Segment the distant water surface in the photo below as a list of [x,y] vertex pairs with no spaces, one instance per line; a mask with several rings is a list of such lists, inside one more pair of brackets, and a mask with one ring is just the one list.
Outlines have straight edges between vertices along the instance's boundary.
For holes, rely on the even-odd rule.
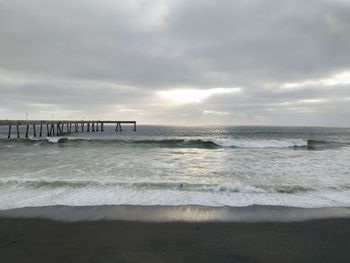
[[7,127],[0,127],[0,209],[6,209],[30,206],[67,205],[79,206],[127,204],[136,205],[186,205],[227,206],[270,205],[306,207],[350,206],[350,128],[260,127],[182,127],[148,126],[139,125],[137,132],[132,132],[132,127],[123,126],[123,132],[115,132],[113,126],[105,126],[105,132],[76,133],[68,134],[59,137],[23,139],[25,131],[21,131],[21,139],[7,139]]

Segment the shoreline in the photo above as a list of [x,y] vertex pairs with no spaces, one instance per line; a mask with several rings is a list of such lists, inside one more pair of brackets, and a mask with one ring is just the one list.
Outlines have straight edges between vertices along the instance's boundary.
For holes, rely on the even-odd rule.
[[56,206],[30,207],[17,208],[5,210],[0,210],[0,218],[32,218],[47,219],[55,221],[68,222],[91,221],[99,221],[103,220],[112,221],[151,222],[159,223],[163,222],[237,222],[248,223],[271,222],[299,222],[312,220],[346,218],[350,219],[350,207],[336,207],[306,208],[279,206],[270,206],[258,205],[239,207],[230,207],[226,206],[218,207],[201,206],[195,205],[165,206],[159,205],[151,206],[129,205],[112,205],[90,206],[66,206],[58,205]]

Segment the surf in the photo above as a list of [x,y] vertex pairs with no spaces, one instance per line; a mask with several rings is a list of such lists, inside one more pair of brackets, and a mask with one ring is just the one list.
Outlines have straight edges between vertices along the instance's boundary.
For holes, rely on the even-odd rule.
[[249,148],[253,149],[262,148],[282,148],[297,149],[316,150],[329,149],[337,147],[346,147],[350,145],[348,142],[342,142],[321,140],[309,139],[286,139],[282,140],[270,139],[247,139],[221,138],[209,139],[181,139],[177,138],[161,139],[117,139],[103,138],[99,139],[93,138],[65,137],[48,137],[39,139],[35,138],[15,139],[0,139],[0,144],[22,144],[26,145],[35,144],[61,144],[77,146],[80,145],[114,145],[125,146],[154,147],[177,148],[200,148],[209,149],[232,148]]

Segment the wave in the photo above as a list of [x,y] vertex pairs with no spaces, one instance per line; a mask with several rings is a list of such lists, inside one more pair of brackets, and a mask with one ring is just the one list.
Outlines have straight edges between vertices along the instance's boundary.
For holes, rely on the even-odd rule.
[[89,144],[110,145],[112,144],[147,147],[186,148],[203,148],[207,149],[230,148],[287,148],[296,149],[319,150],[340,147],[349,146],[350,143],[346,142],[340,142],[309,139],[310,140],[298,139],[283,139],[279,140],[275,139],[241,139],[227,138],[205,139],[180,139],[176,138],[162,139],[138,139],[134,140],[120,139],[105,139],[66,137],[49,137],[37,139],[35,138],[19,139],[0,139],[0,143],[19,143],[28,144],[32,143],[41,144]]
[[325,149],[342,147],[350,145],[350,143],[346,142],[327,141],[323,140],[316,140],[310,139],[312,140],[308,140],[307,147],[310,150],[318,150]]
[[214,142],[218,145],[219,145],[223,147],[246,148],[290,148],[307,147],[307,141],[302,139],[286,139],[282,140],[270,139],[237,139],[225,138],[221,138],[219,139],[215,139]]
[[246,185],[238,182],[234,183],[216,184],[195,184],[180,182],[141,182],[135,183],[115,182],[111,182],[88,180],[27,180],[9,179],[9,180],[0,180],[0,187],[2,188],[37,189],[52,189],[50,190],[59,189],[106,189],[131,189],[143,191],[148,190],[175,190],[189,192],[201,192],[224,193],[236,193],[259,194],[273,193],[288,194],[296,194],[317,191],[339,191],[350,190],[350,185],[334,186],[329,186],[307,187],[303,185]]

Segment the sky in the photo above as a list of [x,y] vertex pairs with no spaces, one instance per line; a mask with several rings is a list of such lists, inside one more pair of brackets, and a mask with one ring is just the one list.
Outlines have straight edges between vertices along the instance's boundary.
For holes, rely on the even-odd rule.
[[350,126],[350,0],[152,0],[0,0],[0,119],[25,119],[27,114],[29,119],[67,119],[134,120],[142,124],[189,125],[220,125]]

